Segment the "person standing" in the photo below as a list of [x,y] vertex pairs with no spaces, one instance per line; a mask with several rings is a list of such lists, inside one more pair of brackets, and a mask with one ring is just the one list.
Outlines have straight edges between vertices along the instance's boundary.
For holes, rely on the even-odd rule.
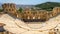
[[2,27],[6,25],[2,23],[0,23],[0,32],[4,32],[6,30]]

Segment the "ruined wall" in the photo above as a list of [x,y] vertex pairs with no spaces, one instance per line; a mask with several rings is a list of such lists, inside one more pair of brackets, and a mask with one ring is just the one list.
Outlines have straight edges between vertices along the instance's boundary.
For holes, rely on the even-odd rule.
[[49,16],[48,11],[43,10],[37,11],[35,11],[27,10],[22,13],[23,14],[22,17],[24,19],[37,19],[44,20],[48,20],[49,18]]
[[59,13],[60,15],[60,7],[57,7],[53,8],[53,10],[49,12],[44,10],[36,11],[27,10],[23,12],[23,17],[21,18],[30,19],[38,19],[49,20],[49,18],[57,16]]
[[60,7],[57,7],[53,8],[53,10],[49,12],[50,11],[42,10],[37,10],[33,11],[29,8],[26,8],[22,13],[18,13],[16,9],[16,5],[12,3],[11,4],[9,3],[6,4],[6,3],[2,5],[4,12],[6,12],[10,14],[14,15],[18,18],[25,19],[38,19],[45,20],[49,20],[49,18],[57,16],[59,13],[60,15]]
[[16,13],[16,5],[12,3],[6,3],[2,5],[3,11],[6,13],[13,14],[11,15],[16,15],[17,11]]
[[58,16],[56,15],[60,14],[60,7],[57,7],[53,8],[52,12],[53,16]]

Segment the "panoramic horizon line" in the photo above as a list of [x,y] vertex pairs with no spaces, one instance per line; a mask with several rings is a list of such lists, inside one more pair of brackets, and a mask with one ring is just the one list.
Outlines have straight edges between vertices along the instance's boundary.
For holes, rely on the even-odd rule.
[[[14,3],[12,4],[21,5],[38,5],[36,4],[18,4]],[[37,4],[47,3],[45,2],[41,2],[43,3],[39,3]],[[60,3],[60,2],[56,2],[59,3]],[[0,3],[3,4],[5,3]],[[50,1],[46,1],[48,2]],[[12,2],[11,1],[11,3],[12,3]]]

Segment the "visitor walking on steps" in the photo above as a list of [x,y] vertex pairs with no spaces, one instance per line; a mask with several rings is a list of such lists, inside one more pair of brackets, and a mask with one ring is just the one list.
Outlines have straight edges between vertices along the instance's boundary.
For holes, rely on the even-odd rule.
[[5,24],[1,23],[0,24],[0,32],[4,32],[5,31],[3,27]]

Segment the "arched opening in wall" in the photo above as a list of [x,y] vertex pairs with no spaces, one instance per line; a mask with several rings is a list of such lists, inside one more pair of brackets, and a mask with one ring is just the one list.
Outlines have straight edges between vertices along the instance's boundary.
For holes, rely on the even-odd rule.
[[14,4],[13,8],[14,6],[14,10],[16,8]]
[[6,14],[9,13],[5,11],[4,13]]
[[2,5],[2,8],[4,8],[4,5]]
[[[45,14],[42,14],[42,11],[41,14],[33,13],[34,14],[29,14],[29,15],[30,16],[25,19],[21,19],[25,22],[45,22],[47,20],[47,16],[46,16],[44,11],[43,13]],[[27,16],[28,14],[25,15]]]
[[56,8],[56,13],[59,13],[58,8]]
[[53,16],[53,14],[50,14],[50,18],[54,17]]
[[11,11],[14,11],[14,9],[11,9]]
[[60,8],[57,8],[57,13],[60,14]]
[[27,18],[30,19],[29,15]]
[[11,9],[8,10],[11,11]]
[[25,22],[45,22],[47,18],[40,18],[40,16],[38,20],[38,16],[36,20],[35,17],[29,17],[31,18],[27,17],[26,19],[21,19]]

